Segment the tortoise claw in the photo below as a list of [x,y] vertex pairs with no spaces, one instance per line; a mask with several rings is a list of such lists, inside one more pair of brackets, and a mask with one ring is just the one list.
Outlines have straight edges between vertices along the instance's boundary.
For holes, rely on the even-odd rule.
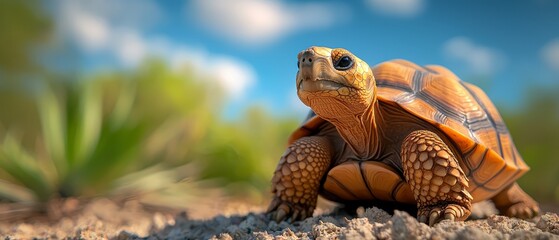
[[299,219],[300,215],[300,210],[296,209],[293,212],[291,217],[290,218],[289,222],[292,223],[296,221],[301,220]]
[[299,204],[295,204],[280,200],[279,198],[275,198],[270,205],[267,211],[266,216],[270,219],[277,222],[285,221],[289,221],[291,223],[305,219],[314,210],[314,206],[308,206]]
[[274,198],[270,204],[267,210],[266,209],[267,215],[270,215],[273,210],[277,209],[281,202],[279,198]]
[[441,221],[446,219],[454,221],[455,220],[462,220],[466,219],[469,215],[470,211],[466,208],[460,205],[456,204],[447,204],[443,205],[428,206],[420,208],[418,216],[418,221],[424,223],[428,223],[430,227],[437,223]]
[[429,225],[432,226],[439,221],[439,211],[433,211],[432,209],[429,219]]
[[520,202],[511,206],[507,209],[505,214],[510,217],[514,217],[523,219],[527,219],[532,218],[538,215],[540,210],[537,204],[532,204],[524,202]]
[[448,219],[452,221],[456,220],[455,219],[455,215],[451,213],[445,213],[444,218],[444,219]]
[[280,222],[286,219],[287,213],[284,209],[280,209],[274,214],[274,218],[273,218],[276,222]]
[[308,211],[307,210],[303,210],[301,214],[301,219],[306,219],[308,216]]

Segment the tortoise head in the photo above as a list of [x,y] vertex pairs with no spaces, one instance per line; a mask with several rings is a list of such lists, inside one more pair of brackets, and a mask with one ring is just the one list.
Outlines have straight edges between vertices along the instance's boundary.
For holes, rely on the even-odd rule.
[[297,90],[298,96],[303,103],[311,108],[315,113],[324,118],[329,119],[344,115],[358,115],[367,110],[374,100],[375,96],[375,81],[371,70],[367,63],[363,61],[348,51],[340,48],[332,49],[324,47],[311,47],[298,53],[298,66],[299,70],[296,78]]

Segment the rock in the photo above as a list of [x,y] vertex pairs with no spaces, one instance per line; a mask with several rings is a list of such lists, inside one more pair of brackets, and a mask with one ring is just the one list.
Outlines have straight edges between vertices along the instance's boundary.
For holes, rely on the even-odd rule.
[[212,238],[209,239],[214,240],[233,240],[233,238],[227,233],[222,233],[220,234],[216,237],[217,236],[213,236]]
[[356,219],[347,220],[347,228],[340,234],[340,238],[343,239],[376,239],[373,230],[374,226],[370,223],[368,218],[354,218]]
[[500,231],[505,234],[511,234],[516,231],[522,230],[526,230],[528,231],[534,229],[535,225],[534,223],[529,222],[522,220],[514,218],[510,218],[505,216],[496,215],[492,215],[487,219],[487,223],[492,227]]
[[374,207],[370,208],[367,208],[362,215],[358,216],[360,217],[364,217],[368,219],[369,221],[370,222],[385,223],[391,219],[391,216],[385,211],[381,209]]
[[324,222],[320,221],[319,224],[315,225],[312,230],[312,236],[316,239],[332,239],[337,238],[341,230],[339,227],[332,223],[328,222]]
[[390,220],[392,223],[392,239],[403,239],[401,240],[417,238],[418,236],[422,238],[429,238],[430,235],[432,235],[432,229],[428,226],[424,224],[417,221],[416,218],[412,217],[406,212],[395,210],[394,215]]
[[165,218],[162,213],[156,212],[153,217],[152,220],[152,226],[154,229],[155,230],[159,230],[163,229],[166,225],[167,224]]
[[454,234],[450,234],[453,236],[447,238],[450,238],[458,240],[473,240],[484,239],[486,240],[499,239],[477,228],[468,226],[469,227],[464,227],[457,231]]
[[88,229],[84,229],[82,230],[78,230],[75,237],[73,238],[78,239],[108,239],[108,237],[102,232],[97,231]]
[[543,215],[542,215],[539,220],[536,224],[536,227],[540,229],[545,232],[548,232],[559,235],[559,215],[554,213],[547,213]]
[[28,234],[33,232],[33,227],[32,225],[23,223],[23,224],[18,225],[16,228],[16,232],[22,234]]
[[532,240],[549,239],[553,239],[558,240],[559,236],[552,234],[548,232],[542,232],[523,230],[519,230],[521,231],[517,231],[510,235],[510,239],[519,239]]
[[120,240],[135,239],[139,239],[139,237],[133,233],[126,231],[122,231],[116,236],[115,240]]

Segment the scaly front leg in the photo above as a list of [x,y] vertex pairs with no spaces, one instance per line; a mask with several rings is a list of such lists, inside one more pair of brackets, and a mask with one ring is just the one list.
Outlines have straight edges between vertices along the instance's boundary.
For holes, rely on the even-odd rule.
[[332,153],[329,141],[323,137],[312,136],[302,138],[290,145],[280,160],[273,177],[272,182],[272,191],[274,198],[267,211],[269,217],[278,222],[289,219],[291,222],[304,219],[312,215],[316,205],[320,185],[320,181],[328,169],[332,158]]
[[464,220],[471,214],[471,205],[472,197],[467,190],[468,186],[468,180],[458,163],[456,158],[452,152],[439,136],[432,132],[423,130],[419,130],[411,133],[407,136],[402,145],[401,154],[404,173],[406,179],[410,186],[418,205],[418,220],[425,223],[432,225],[443,219],[460,220]]

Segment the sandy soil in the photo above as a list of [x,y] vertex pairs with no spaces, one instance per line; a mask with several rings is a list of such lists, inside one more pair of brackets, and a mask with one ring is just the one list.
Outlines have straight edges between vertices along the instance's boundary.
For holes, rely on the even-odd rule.
[[475,205],[473,217],[481,219],[458,222],[443,221],[433,227],[417,222],[415,218],[404,212],[396,210],[393,215],[376,208],[360,209],[352,216],[345,212],[333,210],[332,205],[327,203],[321,203],[315,217],[291,224],[285,222],[277,223],[267,220],[262,212],[265,208],[261,205],[254,205],[236,201],[228,201],[218,204],[214,202],[198,206],[187,212],[174,213],[170,210],[150,208],[131,200],[121,204],[105,199],[99,199],[82,205],[76,200],[69,200],[54,206],[54,211],[50,211],[50,216],[34,217],[26,219],[8,219],[6,214],[0,214],[3,218],[0,224],[0,235],[5,239],[61,239],[65,238],[78,239],[559,239],[559,217],[555,209],[529,221],[508,218],[503,216],[494,215],[495,211],[491,204],[485,203]]

